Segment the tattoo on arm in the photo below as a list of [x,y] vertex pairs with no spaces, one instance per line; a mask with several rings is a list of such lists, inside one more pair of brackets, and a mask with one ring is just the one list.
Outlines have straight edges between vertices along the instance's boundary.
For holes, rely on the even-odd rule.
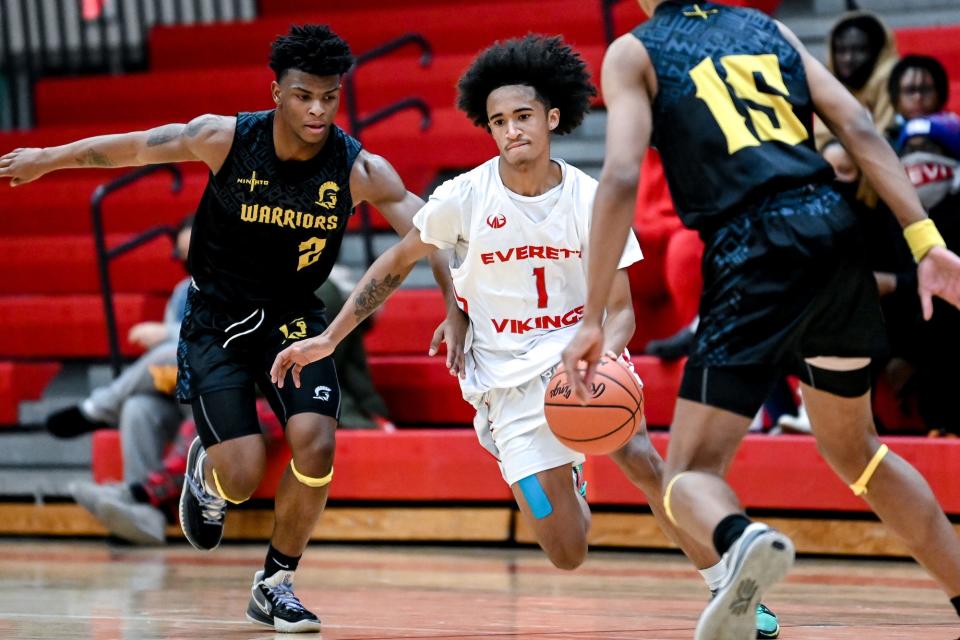
[[152,147],[161,145],[171,141],[179,137],[181,133],[184,129],[183,125],[174,124],[170,124],[155,129],[151,131],[146,142],[146,147]]
[[184,127],[184,133],[189,137],[194,137],[200,133],[205,128],[210,125],[219,121],[219,117],[212,115],[206,115],[208,116],[203,116],[192,121]]
[[114,166],[113,162],[103,153],[95,149],[91,149],[76,158],[77,164],[80,166],[87,166],[110,167]]
[[355,312],[358,322],[372,314],[401,283],[403,279],[401,275],[390,275],[388,274],[382,283],[375,279],[371,279],[370,283],[360,292],[355,296],[355,304],[356,308]]

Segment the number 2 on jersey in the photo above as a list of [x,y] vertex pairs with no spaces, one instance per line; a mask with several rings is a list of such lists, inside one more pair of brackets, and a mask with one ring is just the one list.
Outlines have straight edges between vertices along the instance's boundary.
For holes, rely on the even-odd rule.
[[[748,147],[759,146],[766,141],[776,141],[795,146],[808,138],[808,132],[797,117],[785,96],[789,96],[776,55],[772,54],[757,55],[730,55],[719,58],[726,73],[726,82],[721,78],[711,57],[705,58],[689,72],[697,90],[696,97],[704,101],[726,138],[729,155]],[[758,75],[770,89],[779,93],[768,93],[760,90],[756,84]],[[743,109],[738,110],[731,89]],[[747,118],[753,124],[753,133],[747,125]],[[772,114],[765,109],[757,109],[753,105],[769,108]],[[748,116],[744,117],[741,111],[745,109]]]
[[538,308],[546,308],[548,303],[548,295],[546,290],[545,275],[545,267],[540,266],[533,269],[533,272],[535,277],[538,296]]
[[313,237],[299,244],[300,255],[298,261],[297,271],[313,264],[318,260],[326,244],[326,239]]

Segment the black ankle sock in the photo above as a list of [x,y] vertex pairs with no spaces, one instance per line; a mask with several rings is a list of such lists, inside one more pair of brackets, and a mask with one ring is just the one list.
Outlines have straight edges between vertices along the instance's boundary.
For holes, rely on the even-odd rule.
[[741,514],[734,514],[723,518],[717,526],[713,533],[713,543],[718,553],[722,556],[734,543],[751,523],[747,517]]
[[130,492],[135,501],[139,503],[150,504],[151,502],[150,497],[145,488],[141,483],[130,483],[128,486]]
[[270,545],[265,559],[263,579],[268,578],[280,570],[291,571],[291,572],[296,570],[301,556],[294,557],[288,556],[280,552]]
[[951,602],[955,608],[957,612],[958,616],[960,616],[960,595],[951,598]]

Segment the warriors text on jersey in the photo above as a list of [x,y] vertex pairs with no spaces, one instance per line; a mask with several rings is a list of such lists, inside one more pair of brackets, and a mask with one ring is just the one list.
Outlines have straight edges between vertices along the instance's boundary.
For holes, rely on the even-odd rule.
[[335,126],[331,126],[327,142],[315,157],[306,161],[280,161],[276,155],[273,137],[274,110],[238,114],[232,147],[220,171],[211,176],[197,211],[189,255],[190,269],[198,288],[206,298],[226,307],[278,306],[288,308],[302,304],[317,305],[313,293],[327,278],[337,258],[345,229],[353,208],[349,180],[352,166],[360,150],[360,143]]
[[632,32],[645,46],[657,75],[657,94],[653,104],[653,144],[659,150],[675,207],[688,228],[714,230],[742,207],[777,192],[809,184],[830,182],[834,173],[814,149],[812,130],[813,104],[800,56],[781,34],[775,22],[761,12],[710,3],[667,1],[659,5],[653,17]]
[[[455,252],[450,271],[460,306],[471,319],[467,345],[467,379],[461,382],[465,394],[518,386],[555,364],[582,316],[586,297],[586,273],[589,224],[597,182],[576,168],[561,162],[563,176],[555,202],[542,219],[533,220],[517,203],[518,197],[507,190],[499,175],[499,158],[495,158],[441,185],[413,220],[424,241]],[[631,232],[620,263],[620,269],[643,258],[636,240]]]

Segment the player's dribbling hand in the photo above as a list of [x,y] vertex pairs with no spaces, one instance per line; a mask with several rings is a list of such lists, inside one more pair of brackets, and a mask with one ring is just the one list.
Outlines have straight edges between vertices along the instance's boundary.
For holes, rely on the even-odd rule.
[[562,353],[562,362],[565,369],[571,372],[579,372],[578,364],[582,361],[588,365],[583,376],[577,374],[569,375],[568,380],[572,383],[573,391],[582,404],[586,404],[590,397],[588,388],[594,376],[599,360],[603,353],[604,337],[602,326],[590,324],[581,323],[577,333]]
[[933,314],[933,296],[939,297],[960,309],[960,257],[944,247],[933,247],[918,264],[918,290],[921,300],[924,320],[929,320]]
[[428,351],[428,356],[434,356],[438,354],[441,342],[445,344],[447,353],[446,360],[446,366],[452,376],[457,376],[465,379],[465,356],[464,349],[469,320],[461,310],[457,309],[448,313],[447,318],[435,329]]
[[290,372],[296,389],[301,387],[300,375],[304,366],[327,357],[333,354],[337,344],[322,334],[315,337],[295,342],[277,355],[270,371],[271,381],[279,388],[283,388],[285,379],[288,371]]
[[0,178],[10,178],[10,187],[15,187],[35,180],[46,173],[43,167],[42,158],[43,148],[18,148],[0,157]]

